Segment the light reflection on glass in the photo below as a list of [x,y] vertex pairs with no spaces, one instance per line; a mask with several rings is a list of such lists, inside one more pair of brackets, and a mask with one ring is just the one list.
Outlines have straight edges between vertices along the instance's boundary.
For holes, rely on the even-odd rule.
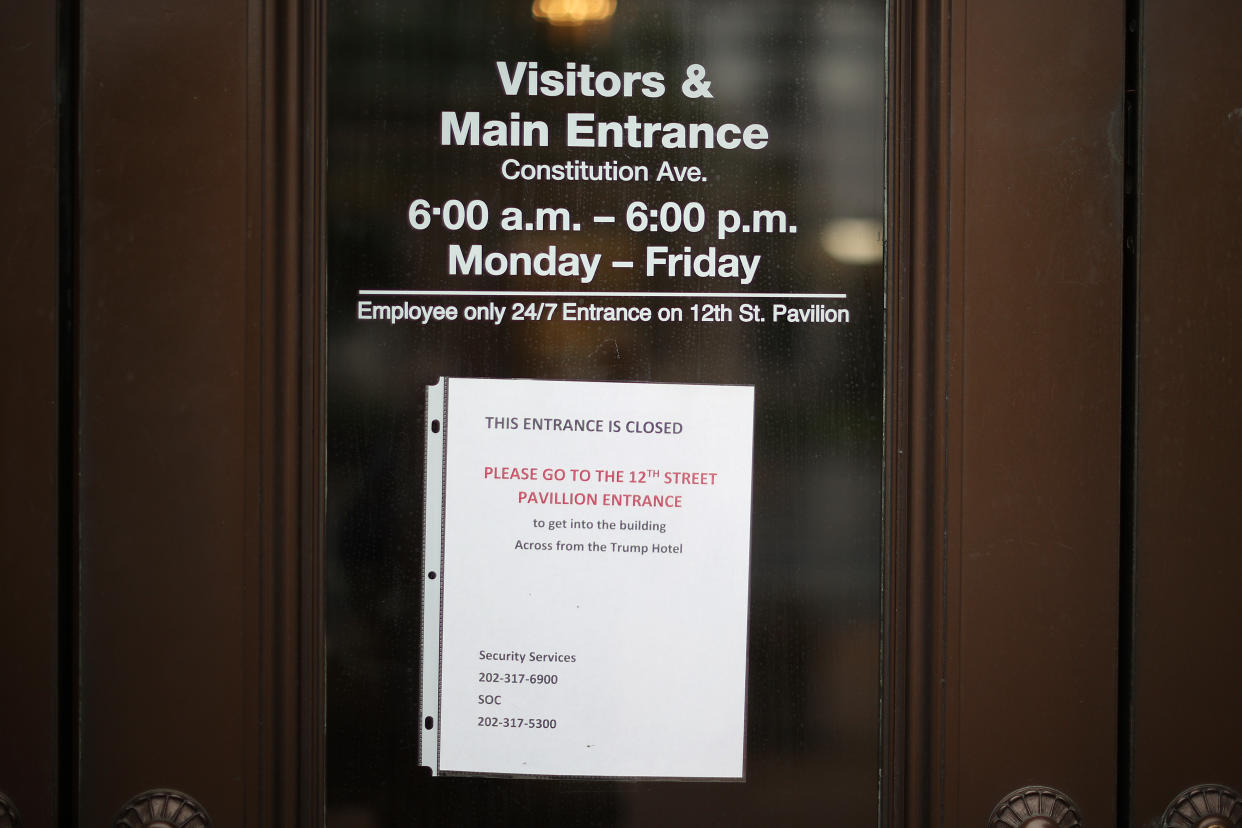
[[612,17],[616,8],[616,0],[534,0],[532,7],[532,15],[537,19],[559,26],[574,26],[604,21]]
[[882,228],[881,222],[876,219],[854,218],[843,218],[829,221],[822,230],[820,237],[821,244],[825,252],[834,259],[842,263],[854,265],[872,265],[880,263],[883,257]]

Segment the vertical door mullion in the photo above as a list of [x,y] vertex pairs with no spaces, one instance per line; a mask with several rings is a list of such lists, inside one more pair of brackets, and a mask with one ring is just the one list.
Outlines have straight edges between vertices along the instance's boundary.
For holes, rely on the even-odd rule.
[[56,3],[5,3],[4,24],[0,28],[0,108],[6,125],[0,132],[0,178],[5,184],[0,204],[0,282],[5,287],[0,307],[0,350],[4,355],[4,387],[0,394],[0,620],[0,651],[3,661],[0,683],[0,792],[20,811],[26,825],[55,825],[60,799],[58,753],[59,598],[60,500],[60,354],[58,171],[59,110],[57,96],[58,27]]
[[1172,4],[1142,2],[1138,135],[1139,149],[1137,264],[1137,380],[1132,709],[1133,822],[1144,825],[1156,819],[1182,790],[1200,784],[1223,784],[1242,790],[1242,754],[1237,749],[1242,621],[1238,620],[1242,557],[1236,521],[1242,449],[1237,423],[1242,422],[1242,343],[1238,320],[1242,312],[1242,239],[1238,232],[1242,216],[1242,58],[1235,41],[1242,28],[1242,6],[1220,1],[1197,4],[1193,13]]
[[[1115,825],[1115,787],[1121,436],[1122,208],[1123,3],[956,2],[941,5],[949,77],[936,89],[945,118],[941,211],[926,231],[943,254],[916,263],[912,283],[940,290],[921,303],[938,337],[918,347],[929,348],[943,414],[942,431],[928,434],[924,464],[937,474],[910,484],[930,488],[924,524],[935,530],[912,539],[911,554],[934,579],[927,622],[935,626],[925,687],[937,725],[927,736],[934,790],[926,803],[928,822],[939,825],[982,825],[998,801],[1022,785],[1050,786],[1068,794],[1091,825]],[[917,428],[932,412],[909,412]]]

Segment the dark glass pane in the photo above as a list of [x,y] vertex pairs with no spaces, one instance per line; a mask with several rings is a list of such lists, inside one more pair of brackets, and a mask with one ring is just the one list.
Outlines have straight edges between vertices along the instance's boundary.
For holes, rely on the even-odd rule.
[[[328,26],[328,825],[335,826],[486,825],[863,825],[876,823],[879,769],[884,283],[880,233],[883,210],[885,5],[881,0],[754,2],[622,0],[603,22],[557,26],[534,17],[531,2],[439,2],[330,0]],[[443,376],[753,385],[755,389],[746,777],[742,783],[433,778],[418,765],[425,388]],[[625,304],[680,309],[682,321],[376,322],[357,318],[359,290],[544,290],[589,292],[702,292],[702,298],[629,297]],[[762,148],[667,149],[656,147],[567,148],[563,125],[570,112],[590,112],[599,121],[762,124],[769,138]],[[547,70],[587,64],[596,72],[659,72],[666,88],[661,96],[505,96],[496,62],[534,61]],[[594,278],[450,275],[448,249],[455,243],[508,252],[598,251],[603,262]],[[441,139],[443,111],[548,124],[548,146],[445,146]],[[646,249],[655,246],[760,257],[753,280],[646,275]],[[512,158],[521,164],[648,168],[650,181],[508,180],[503,163]],[[625,210],[638,202],[703,205],[706,222],[701,232],[629,229]],[[479,200],[490,210],[485,230],[448,230],[442,216],[416,231],[406,211],[418,197],[432,205]],[[499,218],[505,206],[566,209],[582,229],[503,231]],[[718,214],[736,209],[743,225],[765,224],[752,211],[782,211],[796,231],[735,232],[719,239]],[[680,86],[693,64],[703,65],[713,98],[687,98]],[[701,168],[706,181],[656,181],[663,162]],[[774,319],[776,304],[813,312],[806,323]],[[461,307],[491,300],[438,297],[419,301]],[[743,303],[758,307],[764,321],[744,321]],[[831,323],[816,309],[849,311]],[[628,271],[608,266],[618,258],[635,261]],[[738,292],[802,296],[737,298]],[[846,294],[844,299],[808,299],[805,294]],[[612,225],[589,221],[601,213],[617,217]]]

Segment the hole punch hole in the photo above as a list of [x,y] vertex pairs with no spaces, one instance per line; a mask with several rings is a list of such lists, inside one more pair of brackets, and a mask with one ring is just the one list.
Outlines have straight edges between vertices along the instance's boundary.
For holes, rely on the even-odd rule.
[[435,580],[437,576],[437,575],[435,571],[430,571],[428,574],[428,578],[431,580]]
[[431,429],[432,433],[439,433],[440,429],[440,420],[433,420],[431,423]]
[[424,723],[425,729],[430,730],[434,727],[434,718],[430,716],[426,716]]

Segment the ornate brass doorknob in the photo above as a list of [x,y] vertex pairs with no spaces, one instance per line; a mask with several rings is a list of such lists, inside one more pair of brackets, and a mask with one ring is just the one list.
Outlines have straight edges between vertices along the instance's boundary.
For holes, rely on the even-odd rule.
[[145,792],[131,799],[121,810],[114,821],[114,828],[212,828],[211,820],[204,807],[185,793],[169,789],[159,789]]
[[997,804],[987,822],[988,828],[1081,828],[1081,818],[1077,807],[1067,795],[1055,789],[1044,786],[1029,786],[1012,791]]
[[1224,785],[1199,785],[1188,789],[1177,796],[1165,811],[1160,824],[1164,828],[1240,828],[1242,824],[1242,794]]
[[16,807],[10,799],[0,791],[0,828],[21,828],[22,822]]

